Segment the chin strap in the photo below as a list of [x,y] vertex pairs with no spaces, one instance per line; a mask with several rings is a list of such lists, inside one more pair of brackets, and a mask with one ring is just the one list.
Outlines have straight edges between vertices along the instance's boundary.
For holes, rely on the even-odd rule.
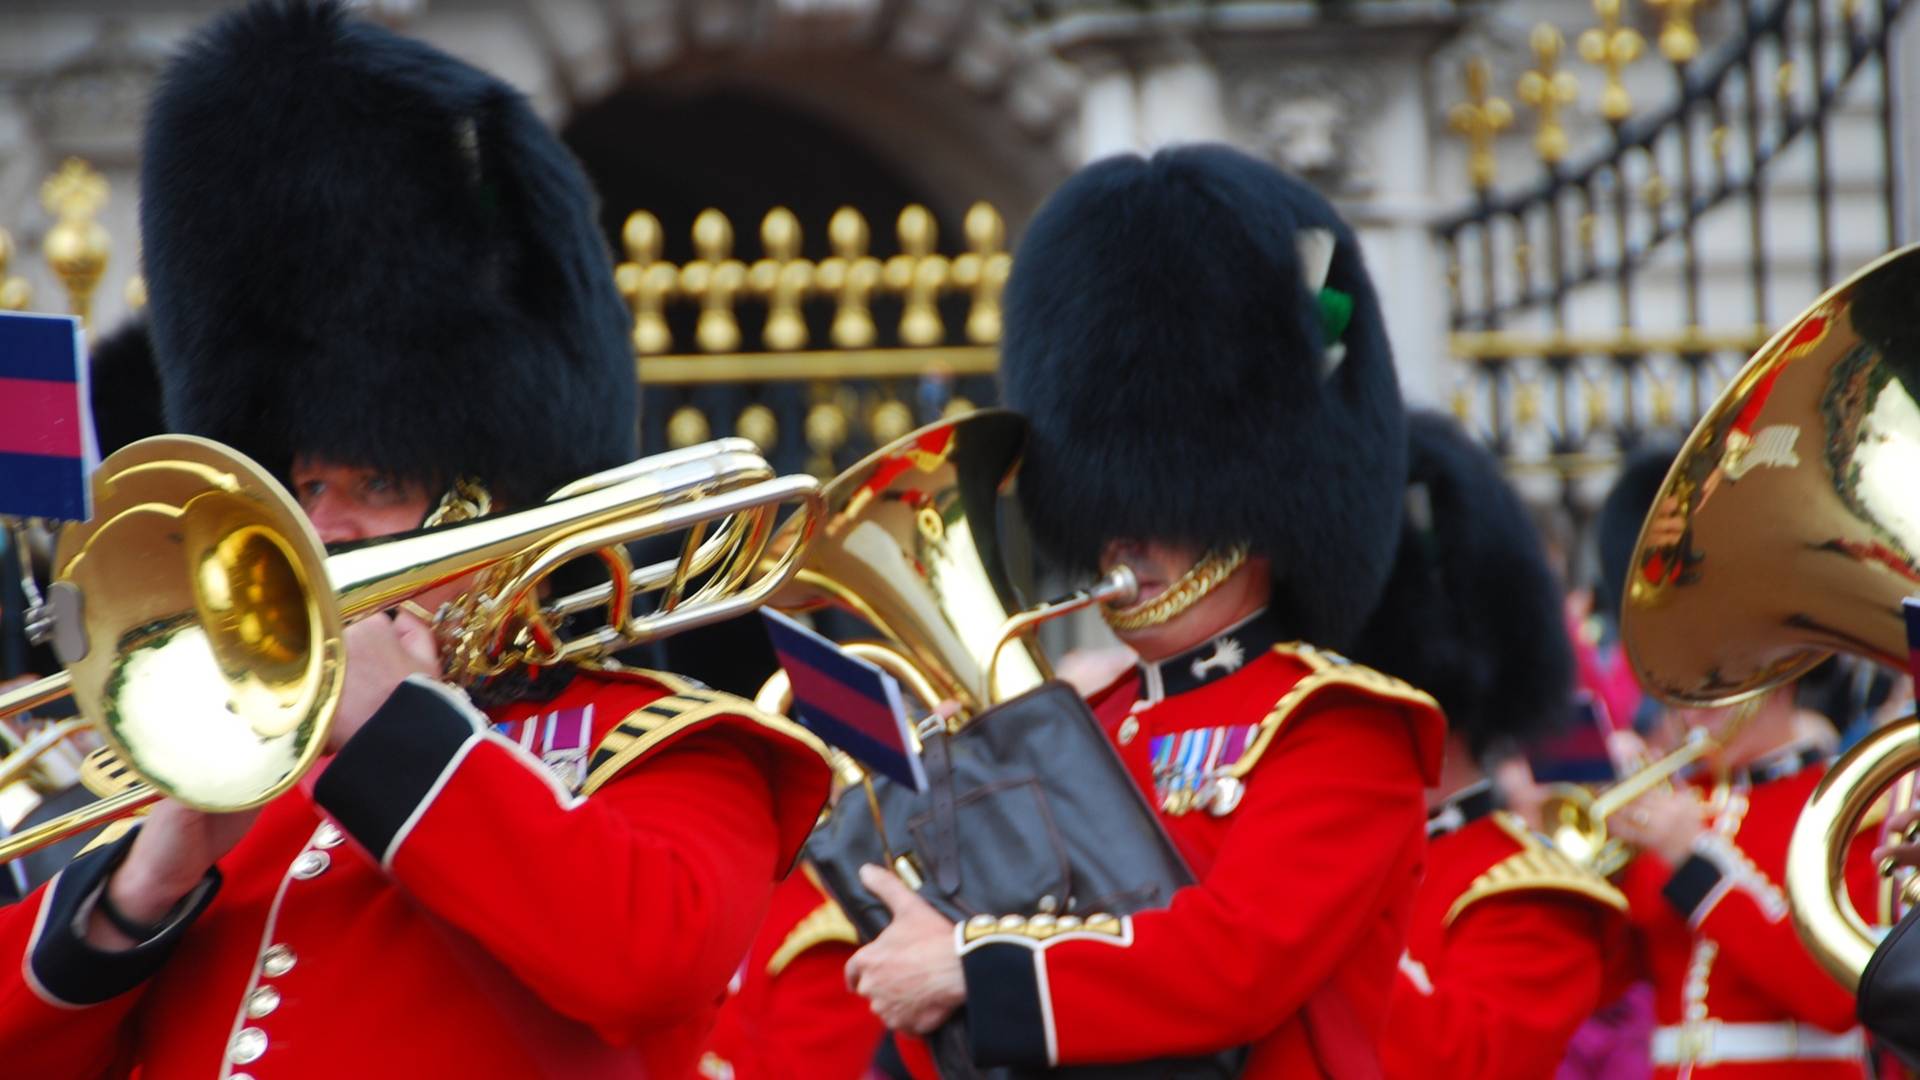
[[457,477],[422,523],[422,528],[433,528],[467,521],[486,516],[493,511],[493,502],[490,492],[482,482],[470,477]]
[[1202,556],[1183,576],[1157,597],[1125,608],[1102,607],[1102,615],[1109,626],[1118,631],[1132,631],[1163,624],[1185,612],[1238,571],[1249,556],[1249,545],[1241,544],[1222,550],[1215,549]]

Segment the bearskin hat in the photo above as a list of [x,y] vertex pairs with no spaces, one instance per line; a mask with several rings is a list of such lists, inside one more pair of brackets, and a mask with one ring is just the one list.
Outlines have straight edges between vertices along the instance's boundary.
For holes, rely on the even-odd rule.
[[1425,689],[1440,703],[1453,730],[1463,734],[1476,758],[1503,741],[1522,745],[1557,728],[1568,713],[1574,670],[1573,654],[1563,617],[1559,582],[1524,504],[1506,481],[1495,458],[1444,415],[1421,412],[1409,417],[1408,510],[1391,576],[1378,607],[1349,652],[1353,658]]
[[1599,579],[1595,604],[1596,610],[1618,618],[1631,568],[1631,560],[1643,526],[1679,451],[1676,445],[1661,444],[1642,448],[1627,458],[1601,506],[1595,529]]
[[1110,539],[1141,539],[1209,546],[1244,543],[1273,563],[1274,611],[1292,634],[1337,648],[1372,608],[1387,574],[1399,529],[1405,448],[1403,410],[1380,309],[1354,234],[1319,193],[1268,165],[1224,146],[1200,145],[1105,159],[1072,176],[1042,207],[1019,243],[1006,293],[1002,370],[1007,402],[1031,420],[1032,436],[1019,480],[1020,498],[1040,549],[1078,572],[1091,568]]
[[159,387],[146,323],[138,319],[127,321],[92,345],[89,354],[89,389],[93,423],[99,450],[103,457],[135,441],[167,432],[161,411]]
[[141,213],[152,331],[169,426],[229,443],[279,472],[298,454],[384,471],[436,490],[457,474],[477,478],[508,502],[528,502],[570,479],[629,460],[636,452],[638,392],[624,311],[588,182],[576,163],[516,89],[438,50],[353,16],[331,1],[258,0],[205,27],[169,62],[151,105],[143,149]]

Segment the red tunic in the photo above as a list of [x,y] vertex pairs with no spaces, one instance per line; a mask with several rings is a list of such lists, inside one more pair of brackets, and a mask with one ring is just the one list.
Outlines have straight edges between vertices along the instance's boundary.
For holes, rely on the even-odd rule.
[[859,945],[858,933],[837,904],[825,894],[807,867],[806,872],[793,874],[776,889],[770,910],[723,1006],[700,1063],[701,1076],[726,1080],[854,1080],[865,1075],[886,1030],[864,999],[847,989],[844,967]]
[[1247,1078],[1335,1076],[1372,1063],[1424,851],[1424,790],[1438,772],[1445,722],[1429,697],[1390,678],[1304,646],[1277,646],[1241,664],[1238,646],[1192,665],[1197,678],[1215,663],[1237,670],[1184,693],[1141,703],[1142,679],[1133,673],[1094,698],[1095,711],[1142,789],[1160,805],[1164,824],[1201,882],[1176,894],[1169,908],[1118,919],[1094,920],[1063,933],[1056,921],[1037,917],[1017,929],[959,926],[976,1058],[985,1065],[1098,1064],[1211,1053],[1250,1044]]
[[[1829,1057],[1756,1062],[1716,1061],[1716,1053],[1684,1053],[1692,1037],[1713,1037],[1727,1025],[1782,1025],[1790,1021],[1818,1039],[1856,1031],[1853,996],[1833,980],[1807,952],[1791,922],[1782,884],[1790,833],[1825,766],[1813,765],[1776,780],[1700,789],[1714,809],[1709,832],[1682,867],[1674,870],[1653,854],[1641,853],[1626,869],[1622,881],[1641,940],[1641,961],[1654,986],[1656,1023],[1668,1034],[1655,1036],[1655,1077],[1700,1080],[1769,1080],[1773,1078],[1856,1080],[1865,1074],[1860,1060]],[[1862,833],[1849,855],[1849,882],[1855,903],[1862,912],[1874,911],[1873,835]],[[1683,1051],[1662,1064],[1660,1046],[1677,1041]]]
[[272,803],[194,895],[195,905],[154,939],[127,953],[99,954],[73,932],[131,837],[83,855],[35,895],[1,915],[0,1040],[6,1075],[41,1078],[139,1075],[145,1080],[218,1076],[684,1076],[690,1073],[729,979],[826,796],[829,774],[816,741],[786,721],[758,715],[746,703],[662,677],[584,671],[553,701],[508,707],[489,719],[441,684],[410,679],[314,778]]
[[1605,948],[1620,941],[1626,899],[1597,876],[1582,870],[1531,834],[1518,817],[1495,811],[1435,839],[1429,844],[1427,874],[1416,896],[1406,949],[1388,1015],[1382,1058],[1386,1077],[1532,1080],[1552,1075],[1576,1029],[1602,1004]]

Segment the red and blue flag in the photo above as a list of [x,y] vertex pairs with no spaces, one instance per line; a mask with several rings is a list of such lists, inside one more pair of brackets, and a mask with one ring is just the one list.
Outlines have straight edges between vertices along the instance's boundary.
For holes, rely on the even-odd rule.
[[912,740],[898,682],[875,665],[845,652],[833,643],[782,614],[762,609],[771,643],[792,687],[791,716],[827,743],[838,747],[876,772],[922,792],[927,787],[923,767]]
[[1588,691],[1582,689],[1575,692],[1572,702],[1572,723],[1554,735],[1541,740],[1528,749],[1527,757],[1535,780],[1540,783],[1607,784],[1619,779],[1608,745],[1610,726],[1604,715],[1604,706]]
[[99,458],[91,423],[84,340],[79,319],[70,316],[0,313],[0,516],[38,517],[63,520],[85,520],[90,510],[89,477]]

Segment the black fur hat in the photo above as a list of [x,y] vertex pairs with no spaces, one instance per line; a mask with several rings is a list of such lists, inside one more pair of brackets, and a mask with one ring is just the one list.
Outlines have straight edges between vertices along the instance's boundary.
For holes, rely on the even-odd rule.
[[1226,146],[1199,145],[1098,161],[1069,179],[1036,214],[1019,245],[1006,295],[1002,368],[1007,402],[1030,418],[1034,430],[1018,485],[1038,546],[1076,571],[1090,568],[1110,539],[1148,539],[1208,546],[1245,542],[1273,561],[1274,607],[1289,634],[1339,647],[1372,607],[1386,578],[1399,529],[1405,461],[1403,409],[1377,299],[1351,230],[1324,199],[1305,184]]
[[1408,513],[1393,571],[1377,610],[1348,653],[1355,659],[1414,684],[1433,695],[1477,758],[1504,740],[1522,745],[1559,727],[1568,713],[1575,667],[1563,617],[1560,586],[1526,507],[1505,480],[1495,459],[1445,415],[1418,412],[1409,419]]
[[1595,610],[1617,618],[1624,597],[1632,556],[1642,528],[1679,451],[1677,445],[1661,444],[1642,448],[1628,457],[1602,505],[1595,526],[1599,579],[1595,601]]
[[137,440],[166,432],[148,329],[143,320],[130,320],[95,342],[89,350],[89,386],[92,417],[100,454],[104,457]]
[[153,336],[168,420],[175,430],[221,439],[279,472],[299,453],[380,470],[436,489],[456,475],[476,476],[506,501],[525,503],[570,479],[629,460],[636,451],[638,390],[624,311],[588,183],[575,161],[511,86],[423,43],[395,35],[328,2],[259,0],[206,26],[169,62],[152,101],[143,149],[141,214]]

